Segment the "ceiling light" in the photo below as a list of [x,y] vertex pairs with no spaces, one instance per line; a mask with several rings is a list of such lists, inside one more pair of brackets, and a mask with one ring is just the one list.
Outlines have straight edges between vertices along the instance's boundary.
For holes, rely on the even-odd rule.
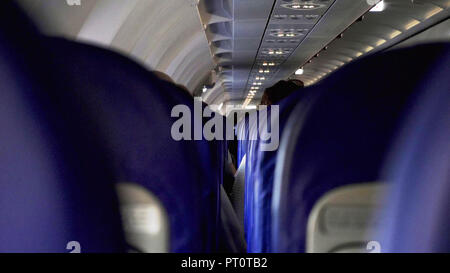
[[370,9],[370,12],[380,12],[384,10],[385,8],[385,4],[383,0],[382,0],[375,5],[375,6]]
[[376,46],[379,46],[385,43],[387,41],[383,39],[380,39],[376,44]]
[[202,90],[204,94],[206,92],[207,92],[208,89],[207,89],[205,85]]
[[402,33],[401,31],[395,30],[395,31],[391,33],[390,38],[392,39],[396,37]]
[[408,30],[417,25],[421,22],[420,21],[413,19],[412,21],[408,23],[405,27],[406,30]]
[[425,19],[427,19],[435,15],[443,10],[443,8],[437,7],[436,7],[425,15]]
[[275,37],[282,38],[288,38],[300,36],[305,34],[303,33],[308,31],[306,30],[308,29],[273,29],[270,31],[270,35]]
[[306,3],[302,4],[298,3],[290,3],[288,4],[283,4],[282,7],[291,9],[300,10],[311,10],[320,8],[324,6],[325,5],[313,3]]
[[274,18],[280,20],[285,19],[289,16],[282,14],[284,15],[281,15],[277,14],[279,15],[274,15]]
[[301,69],[297,69],[295,72],[295,75],[302,75],[304,72],[303,68],[299,68]]
[[366,53],[369,52],[374,49],[372,46],[369,46],[364,49],[364,50]]

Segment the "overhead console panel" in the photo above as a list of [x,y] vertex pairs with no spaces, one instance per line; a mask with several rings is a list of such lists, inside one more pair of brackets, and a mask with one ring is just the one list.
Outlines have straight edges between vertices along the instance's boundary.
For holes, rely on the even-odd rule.
[[281,79],[277,74],[283,65],[291,56],[305,38],[313,29],[333,3],[333,0],[311,0],[307,1],[299,0],[277,0],[270,16],[268,24],[263,36],[255,59],[252,65],[251,71],[243,91],[245,97],[244,106],[248,105],[255,97],[259,98],[265,88],[270,86]]
[[[254,98],[260,98],[263,90],[278,81],[291,75],[297,66],[304,60],[308,60],[311,54],[315,54],[332,39],[362,15],[371,7],[365,0],[201,0],[198,5],[199,12],[216,66],[217,83],[221,86],[227,95],[222,97],[231,101],[241,100],[244,107],[250,104]],[[205,97],[218,97],[214,95]]]
[[[370,52],[375,52],[398,42],[405,35],[411,35],[410,28],[415,33],[428,25],[422,23],[434,16],[433,22],[448,14],[449,0],[417,0],[413,1],[383,0],[385,11],[375,15],[368,11],[378,5],[380,0],[202,0],[199,4],[200,15],[216,66],[217,81],[223,88],[225,95],[220,98],[235,103],[240,100],[243,107],[257,103],[262,95],[264,89],[283,79],[292,78],[300,79],[307,85],[313,84],[336,69],[358,57]],[[294,75],[295,70],[299,70],[299,75]]]

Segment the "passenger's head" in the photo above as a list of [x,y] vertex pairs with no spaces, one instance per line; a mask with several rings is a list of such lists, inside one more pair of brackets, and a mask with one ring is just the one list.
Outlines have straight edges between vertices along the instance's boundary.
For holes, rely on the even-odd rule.
[[276,83],[276,84],[271,87],[265,89],[263,96],[261,100],[261,105],[269,105],[276,104],[286,97],[290,95],[292,93],[304,87],[304,85],[302,81],[298,80],[289,80],[287,81],[283,80]]
[[153,72],[159,79],[169,82],[173,84],[175,84],[175,83],[171,77],[170,76],[163,72],[154,70]]
[[154,70],[153,72],[158,78],[162,80],[170,83],[176,86],[181,90],[186,91],[184,92],[188,93],[191,97],[192,95],[188,89],[184,85],[178,84],[173,80],[170,76],[163,72]]

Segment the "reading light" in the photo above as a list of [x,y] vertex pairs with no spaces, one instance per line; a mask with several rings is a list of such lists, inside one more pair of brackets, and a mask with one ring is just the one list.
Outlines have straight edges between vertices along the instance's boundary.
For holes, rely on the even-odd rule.
[[385,4],[383,0],[382,0],[375,5],[375,6],[370,9],[370,12],[380,12],[384,10],[385,8]]
[[297,69],[295,72],[295,75],[302,75],[304,72],[303,68],[299,68],[301,69]]
[[300,4],[302,3],[291,3],[289,4],[283,4],[282,7],[291,9],[300,10],[311,10],[320,8],[324,6],[325,5],[320,4],[310,3]]

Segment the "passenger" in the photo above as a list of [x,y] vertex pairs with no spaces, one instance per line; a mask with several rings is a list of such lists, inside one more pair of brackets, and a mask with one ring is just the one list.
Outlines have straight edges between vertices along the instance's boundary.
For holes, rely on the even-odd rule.
[[192,95],[188,89],[183,85],[176,83],[170,76],[165,73],[160,71],[155,70],[153,71],[152,71],[154,75],[158,77],[158,78],[162,80],[170,83],[174,85],[180,89],[186,92],[191,96],[193,96]]
[[268,106],[274,104],[278,104],[280,101],[299,89],[304,87],[304,85],[302,81],[294,79],[295,80],[290,80],[286,81],[284,80],[278,82],[274,85],[270,87],[265,89],[263,96],[261,100],[261,105],[266,105]]
[[155,70],[153,71],[152,71],[159,79],[169,82],[173,84],[175,84],[175,83],[171,77],[165,73],[160,71]]
[[[234,175],[236,171],[235,167],[233,166],[231,158],[227,151],[225,141],[217,140],[209,141],[209,146],[211,146],[211,162],[216,162],[220,165],[219,169],[224,168],[217,173],[219,176],[218,180],[221,181],[220,200],[220,211],[219,230],[218,247],[217,251],[220,252],[235,252],[233,253],[245,252],[246,248],[243,232],[243,228],[239,223],[237,216],[233,209],[229,198],[234,181]],[[191,95],[188,89],[182,85],[176,84],[170,76],[160,71],[153,71],[154,74],[160,79],[176,86]],[[208,105],[206,103],[202,103],[202,113]],[[206,123],[209,119],[204,117],[202,122]],[[212,115],[219,115],[217,112]],[[225,119],[222,120],[225,124]]]

